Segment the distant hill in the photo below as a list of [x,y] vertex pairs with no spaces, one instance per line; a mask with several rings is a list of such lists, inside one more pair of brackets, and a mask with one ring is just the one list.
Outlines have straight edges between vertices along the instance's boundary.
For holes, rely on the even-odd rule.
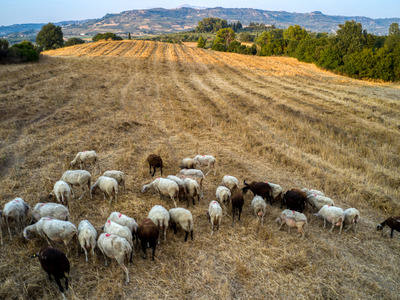
[[[338,25],[351,20],[362,23],[364,29],[371,33],[380,35],[384,35],[388,33],[388,29],[391,23],[396,22],[400,23],[400,18],[396,18],[374,19],[366,17],[360,17],[334,16],[326,15],[320,12],[302,13],[291,13],[283,11],[271,11],[247,8],[224,8],[220,7],[212,8],[201,8],[184,5],[175,9],[168,9],[158,8],[142,10],[132,10],[126,11],[116,14],[108,14],[99,19],[80,21],[63,22],[57,23],[63,27],[64,35],[93,35],[100,32],[113,32],[119,34],[126,34],[129,32],[133,35],[141,35],[171,33],[191,30],[195,29],[199,21],[207,17],[212,17],[225,19],[229,22],[234,22],[239,21],[245,26],[252,22],[264,23],[268,25],[274,25],[279,28],[285,28],[291,25],[298,24],[307,29],[316,32],[323,32],[334,33],[338,29]],[[45,24],[20,24],[22,25],[4,26],[0,26],[0,36],[17,32],[24,33],[24,31],[33,32],[37,32]]]

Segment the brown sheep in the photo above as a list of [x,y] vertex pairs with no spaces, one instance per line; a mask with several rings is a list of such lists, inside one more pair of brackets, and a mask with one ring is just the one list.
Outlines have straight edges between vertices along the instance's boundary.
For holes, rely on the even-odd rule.
[[147,257],[146,252],[147,244],[149,244],[153,249],[152,256],[152,260],[154,261],[156,245],[157,245],[158,238],[159,234],[159,230],[158,228],[151,219],[146,218],[142,222],[137,231],[137,237],[141,242],[142,249],[144,253],[143,256],[144,260]]
[[391,233],[390,237],[393,238],[393,234],[394,230],[400,232],[400,216],[395,216],[397,217],[390,217],[383,222],[377,225],[377,230],[381,230],[383,235],[383,228],[386,224],[390,229],[391,227]]
[[247,184],[244,179],[244,184],[246,186],[242,188],[243,194],[246,194],[247,191],[250,190],[253,192],[254,196],[258,195],[260,196],[267,201],[267,199],[272,206],[272,201],[273,199],[272,194],[272,190],[271,186],[267,183],[263,182],[259,182],[253,181],[249,184]]
[[242,209],[244,202],[244,198],[242,193],[239,189],[235,188],[232,193],[231,199],[232,205],[232,226],[234,226],[234,222],[236,211],[238,211],[239,215],[238,221],[239,220],[240,222],[240,217],[241,215]]
[[[155,154],[150,154],[147,159],[148,164],[149,162],[149,167],[150,171],[149,173],[153,176],[155,175],[156,169],[156,168],[160,168],[161,172],[161,177],[162,175],[163,162],[161,157]],[[153,174],[151,169],[153,166]]]
[[307,196],[305,192],[301,190],[297,189],[290,189],[292,190],[286,192],[283,197],[281,203],[281,209],[285,204],[289,210],[293,210],[302,213],[305,208],[305,205],[307,201]]

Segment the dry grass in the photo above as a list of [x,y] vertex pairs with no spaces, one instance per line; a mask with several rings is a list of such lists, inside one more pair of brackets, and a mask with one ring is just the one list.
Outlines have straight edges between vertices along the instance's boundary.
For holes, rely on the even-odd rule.
[[[100,157],[102,169],[121,169],[127,176],[127,193],[110,207],[97,195],[91,202],[88,198],[70,201],[71,220],[76,224],[86,218],[99,228],[111,212],[117,210],[141,221],[155,203],[171,208],[171,202],[151,194],[140,194],[140,187],[151,180],[145,160],[149,153],[161,154],[165,162],[165,174],[176,174],[180,158],[200,154],[212,154],[218,159],[217,176],[209,175],[205,181],[205,199],[192,210],[195,223],[195,239],[184,244],[182,231],[176,236],[168,230],[167,240],[157,249],[155,262],[144,260],[137,254],[130,268],[131,282],[125,285],[122,271],[115,262],[105,268],[102,255],[85,264],[83,256],[71,258],[71,289],[67,294],[68,299],[193,298],[197,299],[266,298],[331,298],[335,299],[364,298],[395,299],[399,294],[399,233],[393,239],[383,238],[375,231],[375,224],[393,214],[399,214],[400,120],[399,85],[362,82],[331,74],[290,58],[256,57],[214,52],[192,47],[140,41],[123,41],[86,44],[48,52],[38,64],[3,66],[0,71],[0,206],[19,195],[33,205],[48,193],[78,151],[94,149]],[[226,173],[247,180],[266,180],[281,184],[285,190],[294,187],[308,187],[322,190],[343,208],[357,207],[363,216],[358,233],[329,234],[309,209],[306,213],[309,223],[306,239],[300,239],[292,232],[278,231],[273,219],[281,212],[277,204],[269,209],[265,226],[261,229],[250,211],[251,196],[247,196],[242,221],[232,228],[230,219],[224,218],[219,232],[212,237],[205,212],[222,178]],[[48,281],[38,262],[28,257],[46,243],[40,237],[26,243],[20,236],[11,243],[6,234],[6,244],[0,248],[0,299],[53,299],[59,295],[55,283]]]

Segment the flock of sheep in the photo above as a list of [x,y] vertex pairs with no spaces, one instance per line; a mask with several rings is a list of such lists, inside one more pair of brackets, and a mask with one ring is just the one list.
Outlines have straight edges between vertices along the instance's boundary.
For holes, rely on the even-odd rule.
[[[160,243],[161,234],[166,241],[166,232],[168,225],[176,232],[179,225],[185,232],[185,242],[190,235],[193,240],[193,216],[187,208],[177,207],[177,201],[186,201],[189,208],[191,199],[193,205],[203,197],[203,182],[207,174],[213,169],[216,174],[215,157],[208,155],[198,155],[194,158],[184,158],[180,165],[181,170],[178,174],[156,179],[141,188],[142,193],[152,190],[161,196],[168,196],[176,207],[169,210],[160,205],[155,205],[139,226],[134,219],[118,212],[111,213],[105,223],[99,236],[93,225],[87,220],[82,220],[77,227],[69,221],[68,201],[72,195],[75,199],[74,186],[81,189],[80,200],[88,191],[90,199],[96,190],[100,190],[104,197],[117,202],[120,186],[125,192],[125,180],[124,173],[120,171],[107,171],[91,186],[91,174],[81,168],[89,164],[100,173],[100,168],[96,151],[78,152],[70,167],[80,166],[80,170],[65,171],[60,180],[55,183],[52,193],[59,203],[37,203],[31,213],[31,225],[24,227],[30,211],[30,205],[19,197],[5,204],[0,214],[0,228],[1,244],[3,246],[2,219],[8,229],[10,240],[13,240],[10,226],[12,222],[17,232],[22,230],[24,239],[29,240],[33,232],[46,240],[49,246],[41,249],[37,255],[43,268],[49,275],[53,275],[64,298],[64,290],[59,280],[65,278],[66,289],[68,289],[68,282],[65,272],[69,272],[69,262],[65,254],[59,250],[50,247],[51,241],[64,243],[68,254],[70,241],[78,242],[85,253],[85,258],[88,262],[88,250],[94,255],[96,245],[103,254],[107,266],[107,257],[115,258],[126,274],[126,282],[129,282],[129,272],[124,261],[132,261],[135,249],[134,242],[141,243],[144,259],[148,247],[152,247],[152,260],[154,260],[156,245]],[[292,189],[283,194],[282,186],[267,182],[244,182],[244,188],[239,188],[239,180],[233,176],[225,175],[216,190],[216,199],[209,203],[207,215],[211,224],[211,234],[220,227],[222,217],[228,215],[228,208],[232,208],[232,227],[236,217],[240,220],[246,192],[250,189],[254,195],[251,205],[255,216],[259,219],[262,227],[267,208],[267,203],[279,202],[286,207],[276,219],[280,229],[286,223],[289,233],[291,228],[297,228],[299,234],[304,238],[307,217],[302,213],[307,203],[318,212],[313,214],[323,218],[325,229],[327,221],[332,225],[330,232],[338,225],[340,234],[344,225],[346,231],[353,227],[354,233],[360,218],[360,212],[354,208],[344,210],[336,206],[333,200],[325,196],[321,191],[310,189]],[[151,153],[148,158],[150,173],[153,177],[158,167],[162,171],[163,164],[160,156]],[[379,231],[387,224],[391,229],[391,238],[394,230],[400,231],[400,217],[390,217],[376,227]],[[208,166],[208,171],[205,176],[197,167]]]

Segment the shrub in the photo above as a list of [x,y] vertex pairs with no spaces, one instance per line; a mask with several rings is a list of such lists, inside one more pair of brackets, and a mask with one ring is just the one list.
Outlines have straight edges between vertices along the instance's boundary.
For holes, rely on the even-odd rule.
[[86,42],[82,39],[73,37],[73,38],[68,39],[68,41],[64,43],[64,47],[71,46],[78,44],[82,44]]
[[114,33],[108,32],[104,33],[99,33],[95,35],[92,39],[95,42],[101,40],[122,40],[122,38]]

